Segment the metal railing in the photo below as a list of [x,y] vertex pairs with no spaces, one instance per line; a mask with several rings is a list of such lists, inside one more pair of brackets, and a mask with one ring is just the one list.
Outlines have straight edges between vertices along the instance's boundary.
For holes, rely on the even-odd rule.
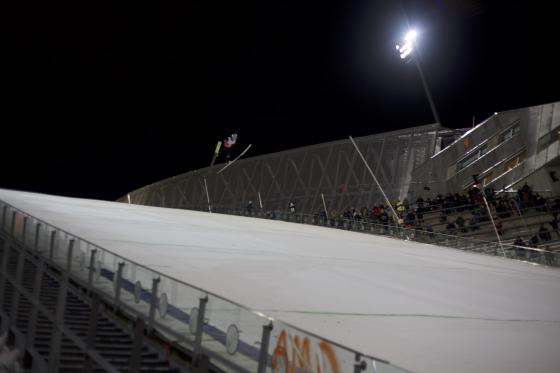
[[299,369],[310,371],[386,373],[407,372],[384,360],[357,351],[282,321],[272,318],[220,296],[166,275],[121,256],[39,219],[7,203],[0,201],[1,222],[0,228],[15,241],[60,270],[67,278],[100,295],[104,302],[111,304],[123,313],[155,330],[177,346],[192,353],[194,365],[201,367],[211,364],[225,371],[252,372],[287,372]]
[[405,228],[391,223],[381,224],[360,220],[337,218],[326,218],[319,214],[314,215],[276,211],[267,211],[259,210],[250,212],[240,209],[213,207],[213,212],[234,215],[248,216],[321,226],[379,235],[448,247],[452,248],[495,256],[500,256],[545,265],[556,267],[560,266],[560,252],[502,243],[502,247],[496,242],[426,231],[421,229]]

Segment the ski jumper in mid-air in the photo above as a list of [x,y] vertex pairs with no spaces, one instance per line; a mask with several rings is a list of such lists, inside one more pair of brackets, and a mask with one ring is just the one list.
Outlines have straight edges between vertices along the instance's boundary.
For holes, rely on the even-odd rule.
[[235,145],[237,140],[237,135],[238,134],[234,133],[233,134],[229,136],[224,140],[223,145],[225,149],[225,157],[226,163],[229,163],[231,159],[231,153],[232,149]]

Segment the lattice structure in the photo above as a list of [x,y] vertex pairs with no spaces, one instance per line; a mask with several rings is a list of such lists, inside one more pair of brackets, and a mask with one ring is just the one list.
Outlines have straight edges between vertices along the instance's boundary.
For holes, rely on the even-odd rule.
[[[206,209],[208,205],[205,183],[206,182],[210,204],[216,207],[245,207],[251,200],[255,208],[260,208],[259,195],[264,209],[287,210],[290,202],[294,202],[299,213],[315,213],[323,210],[322,193],[329,212],[350,207],[371,206],[382,201],[382,197],[371,176],[349,140],[341,140],[241,160],[217,175],[223,164],[186,173],[147,186],[122,197],[121,201],[126,202],[129,196],[132,203],[157,206],[190,209]],[[435,148],[439,131],[445,130],[436,124],[356,138],[356,142],[389,198],[395,200],[406,195],[411,179],[412,171],[431,156]]]

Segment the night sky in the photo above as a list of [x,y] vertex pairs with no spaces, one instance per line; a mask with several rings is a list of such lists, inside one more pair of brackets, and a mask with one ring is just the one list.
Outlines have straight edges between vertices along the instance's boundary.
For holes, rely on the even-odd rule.
[[560,33],[551,1],[538,6],[535,1],[425,1],[301,0],[248,2],[195,0],[165,1],[148,4],[111,2],[69,4],[13,2],[3,6],[1,74],[2,103],[0,132],[2,159],[0,187],[72,196],[113,200],[141,186],[209,164],[216,141],[235,131],[240,135],[240,147],[252,142],[251,156],[338,139],[433,123],[433,117],[414,64],[402,63],[394,47],[410,25],[418,29],[422,65],[443,125],[452,128],[471,127],[473,114],[479,122],[495,112],[560,100],[560,83],[557,54]]

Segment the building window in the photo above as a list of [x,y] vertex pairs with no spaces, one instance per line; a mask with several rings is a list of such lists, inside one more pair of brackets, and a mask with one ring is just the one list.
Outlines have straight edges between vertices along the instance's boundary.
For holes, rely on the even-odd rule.
[[509,140],[515,136],[520,130],[520,126],[519,119],[515,124],[502,133],[501,133],[499,137],[499,141],[500,143],[505,142]]
[[502,175],[510,171],[520,165],[525,159],[525,151],[522,151],[505,162],[502,171]]
[[541,137],[538,141],[538,146],[537,144],[538,149],[537,151],[538,153],[545,149],[551,144],[558,140],[560,136],[560,131],[558,130],[554,130]]
[[493,173],[488,173],[490,174],[485,175],[482,181],[482,185],[485,186],[487,186],[493,179]]
[[486,144],[478,149],[477,149],[467,156],[460,161],[458,163],[458,170],[461,170],[467,167],[473,163],[485,154],[486,154],[487,150]]

